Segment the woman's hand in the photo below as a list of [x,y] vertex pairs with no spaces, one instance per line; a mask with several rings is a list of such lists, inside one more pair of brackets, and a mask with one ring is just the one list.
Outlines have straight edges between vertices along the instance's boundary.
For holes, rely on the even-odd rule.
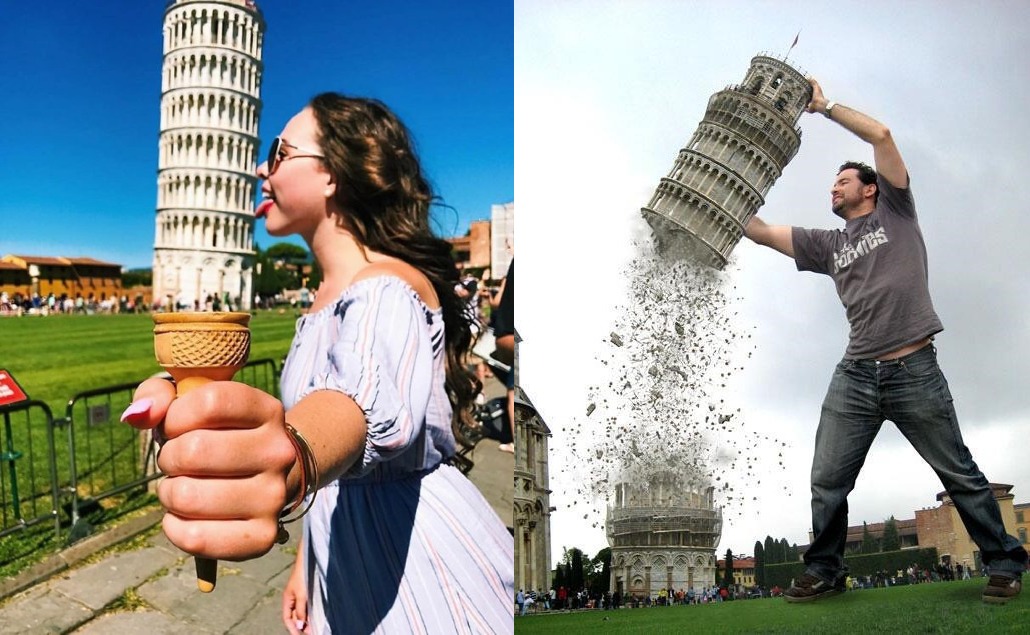
[[283,601],[283,621],[290,635],[296,635],[309,632],[307,622],[307,609],[308,597],[303,568],[303,540],[298,547],[298,553],[289,579],[284,590]]
[[150,379],[140,385],[130,406],[123,415],[123,421],[144,430],[160,425],[159,431],[165,440],[158,455],[158,466],[166,476],[158,485],[158,498],[167,511],[163,521],[164,532],[172,543],[187,553],[214,559],[241,560],[257,557],[269,551],[276,541],[280,511],[287,505],[287,474],[296,461],[296,451],[284,427],[284,413],[282,403],[262,391],[237,382],[209,382],[176,399],[174,386],[166,380]]

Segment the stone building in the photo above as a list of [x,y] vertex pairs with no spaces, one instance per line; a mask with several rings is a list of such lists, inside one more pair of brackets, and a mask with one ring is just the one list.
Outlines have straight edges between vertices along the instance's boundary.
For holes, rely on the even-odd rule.
[[[936,547],[939,559],[946,565],[961,564],[980,571],[982,561],[978,546],[972,540],[961,521],[954,503],[945,490],[935,495],[940,504],[936,507],[915,511],[915,519],[920,547]],[[1020,533],[1014,504],[1013,485],[991,483],[991,489],[998,504],[1006,531],[1013,536],[1019,536],[1022,543],[1027,547],[1025,522]]]
[[[935,496],[940,505],[915,511],[915,518],[895,519],[901,549],[935,547],[942,563],[953,566],[959,564],[979,570],[982,564],[981,555],[977,546],[969,536],[953,502],[945,490]],[[1013,486],[1008,484],[991,483],[990,487],[998,503],[1004,525],[1007,532],[1018,539],[1023,546],[1030,550],[1028,539],[1030,532],[1030,503],[1014,504]],[[865,530],[877,541],[883,538],[885,522],[852,525],[848,527],[845,553],[860,553]],[[813,535],[809,532],[810,542]],[[801,547],[802,554],[806,547]]]
[[520,589],[548,590],[551,586],[550,545],[550,514],[548,460],[548,442],[551,432],[522,389],[516,386],[515,417],[516,421],[515,430],[514,497],[513,501],[514,529],[515,588]]
[[504,277],[507,273],[509,265],[514,255],[514,201],[504,204],[496,204],[491,206],[491,277],[498,280]]
[[86,257],[71,258],[63,257],[19,255],[9,254],[0,258],[0,291],[13,298],[17,295],[30,299],[35,293],[44,298],[52,293],[57,298],[63,297],[101,300],[119,297],[123,292],[121,280],[121,265],[109,263]]
[[797,122],[811,98],[811,87],[804,75],[784,61],[763,54],[751,59],[751,65],[742,83],[727,87],[710,98],[705,115],[685,147],[681,149],[668,175],[661,180],[650,201],[641,211],[651,226],[660,251],[696,260],[721,270],[743,233],[743,228],[764,202],[767,193],[799,148],[802,134]]
[[[755,558],[745,556],[743,557],[735,557],[733,561],[733,580],[734,590],[739,593],[756,586]],[[721,587],[723,581],[725,570],[725,560],[717,560],[718,578]]]
[[612,557],[610,590],[626,597],[657,596],[659,589],[702,589],[716,584],[717,566],[715,551],[721,537],[722,511],[714,502],[714,486],[689,482],[682,474],[668,470],[655,472],[643,480],[621,482],[616,485],[607,511],[606,530]]
[[155,242],[153,269],[154,299],[165,304],[203,305],[207,296],[216,296],[240,308],[250,308],[252,294],[254,203],[257,190],[258,136],[264,19],[254,0],[170,0],[165,11]]
[[1030,533],[1030,503],[1024,503],[1020,504],[1013,504],[1013,508],[1015,524],[1015,533],[1013,534],[1030,552],[1030,542],[1028,542],[1028,533]]
[[477,220],[470,223],[468,231],[465,235],[446,239],[452,244],[456,263],[465,268],[482,271],[489,271],[489,279],[499,280],[505,276],[514,253],[514,201],[508,203],[491,205],[490,220]]
[[470,223],[468,232],[463,236],[454,237],[446,239],[451,243],[456,263],[464,269],[489,269],[491,265],[491,222],[487,220],[477,220]]

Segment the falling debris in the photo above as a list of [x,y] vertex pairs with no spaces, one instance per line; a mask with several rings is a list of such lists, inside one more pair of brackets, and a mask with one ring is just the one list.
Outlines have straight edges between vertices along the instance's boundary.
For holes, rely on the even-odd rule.
[[716,495],[725,515],[735,511],[741,515],[748,498],[743,495],[759,478],[758,458],[779,441],[750,430],[739,410],[728,405],[733,375],[741,370],[753,347],[750,327],[741,323],[733,308],[732,270],[718,270],[681,259],[671,260],[654,253],[649,240],[636,243],[637,253],[625,271],[630,296],[619,308],[609,340],[595,356],[607,373],[603,382],[589,388],[586,416],[598,413],[591,423],[570,427],[570,459],[558,469],[569,474],[562,479],[580,488],[571,505],[588,505],[595,521],[602,521],[613,484],[625,482],[648,483],[657,472],[676,471],[700,486],[717,486]]

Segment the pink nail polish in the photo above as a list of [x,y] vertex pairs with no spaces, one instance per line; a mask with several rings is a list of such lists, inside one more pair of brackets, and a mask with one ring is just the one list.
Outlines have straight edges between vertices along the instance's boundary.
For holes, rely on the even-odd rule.
[[120,417],[120,421],[125,422],[129,422],[141,420],[150,410],[153,405],[153,399],[145,398],[133,402],[127,407]]
[[295,620],[295,626],[298,631],[303,631],[307,623],[303,620]]

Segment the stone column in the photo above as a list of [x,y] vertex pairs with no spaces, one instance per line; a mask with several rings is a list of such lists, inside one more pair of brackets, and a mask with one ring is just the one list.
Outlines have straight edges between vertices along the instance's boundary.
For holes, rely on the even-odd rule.
[[528,590],[533,589],[537,589],[539,584],[539,580],[541,573],[538,569],[537,565],[539,561],[537,554],[536,528],[537,522],[530,520],[527,524],[528,548],[527,550],[530,555],[530,581]]
[[525,523],[525,519],[519,517],[516,521],[516,533],[515,533],[517,552],[517,557],[515,565],[515,588],[525,588],[525,566],[526,556],[524,547],[525,545],[525,531],[524,527]]

